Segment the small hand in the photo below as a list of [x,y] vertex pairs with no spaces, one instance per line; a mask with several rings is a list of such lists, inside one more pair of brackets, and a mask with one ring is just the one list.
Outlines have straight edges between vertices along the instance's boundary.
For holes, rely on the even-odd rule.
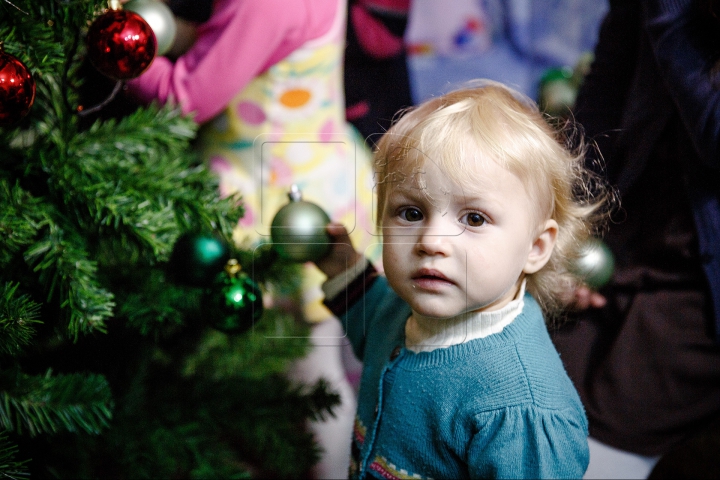
[[568,297],[565,301],[569,308],[576,311],[581,311],[590,308],[601,308],[605,306],[607,302],[607,300],[604,296],[584,285],[583,285],[576,288],[572,291],[568,293]]
[[333,243],[332,248],[329,254],[315,263],[318,267],[328,278],[332,278],[338,275],[356,263],[363,256],[355,251],[348,233],[345,227],[341,224],[333,222],[327,225],[326,229],[331,238]]

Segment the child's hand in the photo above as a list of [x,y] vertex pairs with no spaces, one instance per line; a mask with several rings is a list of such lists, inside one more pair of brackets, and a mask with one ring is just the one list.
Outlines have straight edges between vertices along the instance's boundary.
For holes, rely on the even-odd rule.
[[329,279],[338,275],[356,263],[363,256],[355,251],[346,228],[341,224],[332,222],[325,228],[332,239],[333,244],[330,253],[315,263],[318,267]]

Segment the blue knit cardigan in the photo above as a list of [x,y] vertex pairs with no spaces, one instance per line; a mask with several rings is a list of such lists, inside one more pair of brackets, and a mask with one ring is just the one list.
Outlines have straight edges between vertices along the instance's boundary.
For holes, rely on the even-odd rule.
[[498,334],[429,352],[414,353],[404,348],[404,326],[411,312],[408,305],[391,290],[385,279],[370,272],[338,298],[327,303],[341,319],[355,352],[364,364],[355,423],[350,476],[354,478],[431,478],[440,479],[485,478],[581,478],[588,466],[587,420],[579,398],[551,342],[538,304],[529,294],[525,294],[523,312]]

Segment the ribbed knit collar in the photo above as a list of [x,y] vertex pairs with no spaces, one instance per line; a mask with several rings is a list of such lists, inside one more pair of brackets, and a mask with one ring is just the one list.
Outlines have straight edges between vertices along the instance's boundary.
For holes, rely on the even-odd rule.
[[460,344],[499,333],[507,326],[522,312],[524,306],[525,282],[523,280],[520,290],[514,300],[498,311],[470,313],[447,319],[418,319],[411,315],[405,326],[405,347],[414,353],[427,352]]

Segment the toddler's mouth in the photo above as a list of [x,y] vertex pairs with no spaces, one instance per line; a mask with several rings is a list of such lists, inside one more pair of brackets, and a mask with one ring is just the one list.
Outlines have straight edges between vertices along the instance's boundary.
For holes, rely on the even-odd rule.
[[421,287],[430,288],[436,288],[443,285],[455,284],[441,272],[434,269],[423,268],[419,270],[412,276],[412,280]]

